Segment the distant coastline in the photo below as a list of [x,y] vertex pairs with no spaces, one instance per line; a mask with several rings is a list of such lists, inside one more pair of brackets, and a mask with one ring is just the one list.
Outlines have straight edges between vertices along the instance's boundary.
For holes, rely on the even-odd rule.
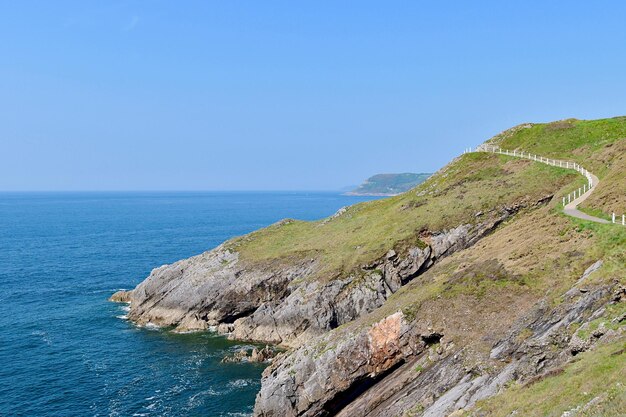
[[411,189],[420,184],[432,175],[431,173],[401,173],[395,174],[378,174],[371,177],[366,180],[359,186],[344,193],[344,195],[355,196],[373,196],[380,197],[395,196],[403,193]]
[[342,194],[342,195],[351,196],[360,196],[367,197],[365,196],[378,197],[389,197],[396,196],[402,194],[402,192],[392,193],[362,193],[354,191],[350,191]]

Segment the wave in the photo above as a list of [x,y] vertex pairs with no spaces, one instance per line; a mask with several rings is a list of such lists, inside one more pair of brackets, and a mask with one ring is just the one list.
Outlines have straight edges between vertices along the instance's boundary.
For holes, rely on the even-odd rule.
[[160,326],[155,324],[151,322],[149,322],[144,325],[140,325],[139,327],[142,327],[148,330],[155,331],[160,330],[161,328]]
[[229,381],[228,385],[229,387],[238,388],[244,387],[258,383],[257,382],[257,381],[250,379],[235,379],[237,380]]
[[41,340],[49,346],[52,344],[52,341],[48,333],[44,331],[38,330],[31,332],[31,335],[36,336],[40,336]]

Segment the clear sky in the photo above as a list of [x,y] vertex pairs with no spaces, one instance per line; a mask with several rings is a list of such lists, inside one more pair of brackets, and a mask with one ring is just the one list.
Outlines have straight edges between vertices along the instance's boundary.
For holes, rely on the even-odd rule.
[[436,170],[468,146],[475,145],[506,128],[526,121],[548,121],[572,117],[585,119],[626,115],[626,2],[622,1],[458,1],[114,1],[18,1],[0,1],[0,190],[324,190],[356,184],[372,174],[387,172],[428,172]]

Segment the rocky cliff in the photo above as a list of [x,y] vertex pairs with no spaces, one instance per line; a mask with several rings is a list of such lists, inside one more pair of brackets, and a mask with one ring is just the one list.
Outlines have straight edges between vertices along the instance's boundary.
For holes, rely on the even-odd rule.
[[203,330],[210,328],[236,339],[294,346],[357,318],[381,306],[390,295],[441,259],[474,243],[522,207],[519,206],[495,212],[475,224],[464,224],[449,230],[429,232],[428,243],[418,247],[409,247],[402,253],[390,250],[381,258],[361,267],[359,272],[327,282],[308,280],[319,264],[319,259],[307,258],[288,266],[267,264],[264,268],[252,267],[239,260],[239,254],[222,246],[201,255],[153,270],[149,277],[131,292],[116,293],[111,299],[132,303],[129,318],[139,324],[154,324],[160,326],[173,326],[176,331]]
[[[287,220],[231,241],[201,255],[157,268],[135,290],[113,294],[112,301],[130,302],[129,318],[137,323],[170,326],[176,331],[211,329],[237,339],[277,344],[286,348],[265,371],[254,411],[257,416],[380,416],[505,415],[502,410],[525,410],[523,415],[538,415],[530,404],[535,397],[550,396],[555,410],[583,409],[592,399],[585,395],[598,392],[592,405],[610,416],[609,399],[626,398],[626,390],[616,385],[608,395],[597,383],[582,395],[579,390],[557,395],[553,382],[578,359],[614,362],[607,355],[589,356],[588,352],[625,341],[626,229],[585,223],[563,216],[555,197],[578,187],[579,177],[566,170],[492,154],[469,154],[459,157],[414,189],[396,197],[351,206],[318,223]],[[605,178],[619,178],[626,141],[626,118],[597,121],[570,121],[541,125],[522,125],[496,136],[490,143],[577,161]],[[618,207],[624,200],[618,189],[602,188],[602,199]],[[607,376],[625,372],[623,364],[605,372]]]

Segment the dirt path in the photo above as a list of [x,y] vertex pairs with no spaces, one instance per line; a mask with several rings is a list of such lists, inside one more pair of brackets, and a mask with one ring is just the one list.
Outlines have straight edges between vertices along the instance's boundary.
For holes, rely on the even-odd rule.
[[584,213],[577,209],[577,206],[588,198],[595,189],[595,187],[599,184],[599,180],[594,174],[590,173],[593,181],[594,187],[591,188],[586,192],[568,204],[564,208],[564,213],[570,216],[585,220],[606,224],[611,223],[607,220],[603,219]]
[[[595,189],[599,183],[598,177],[588,171],[586,171],[591,178],[593,186],[584,193],[569,203],[565,205],[563,210],[565,214],[580,219],[605,224],[611,223],[610,221],[584,213],[578,210],[578,205],[587,199]],[[476,152],[498,153],[513,157],[527,159],[553,166],[559,166],[557,160],[535,156],[534,160],[529,153],[518,151],[515,153],[511,153],[511,151],[505,151],[496,147],[484,146],[485,147],[475,149]],[[565,168],[569,170],[573,168]]]

